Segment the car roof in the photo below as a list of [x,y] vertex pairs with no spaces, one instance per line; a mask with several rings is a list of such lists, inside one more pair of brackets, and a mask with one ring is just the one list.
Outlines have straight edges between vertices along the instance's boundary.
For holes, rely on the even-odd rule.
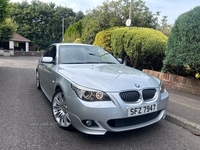
[[51,45],[59,45],[57,46],[64,45],[71,45],[84,46],[94,46],[89,44],[73,43],[55,43]]

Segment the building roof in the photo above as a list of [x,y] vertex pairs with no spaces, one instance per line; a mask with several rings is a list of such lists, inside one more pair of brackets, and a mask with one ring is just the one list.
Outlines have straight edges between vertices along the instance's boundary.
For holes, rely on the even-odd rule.
[[15,33],[11,39],[10,41],[23,42],[32,42],[30,40],[16,33]]

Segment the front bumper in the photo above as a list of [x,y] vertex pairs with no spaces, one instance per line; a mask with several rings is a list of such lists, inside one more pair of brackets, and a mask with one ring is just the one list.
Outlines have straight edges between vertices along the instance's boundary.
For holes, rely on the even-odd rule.
[[[75,128],[80,131],[87,134],[102,135],[106,133],[107,131],[112,132],[119,132],[124,131],[131,130],[144,127],[152,124],[157,122],[163,118],[164,118],[166,114],[166,110],[168,103],[168,94],[166,91],[160,95],[155,99],[152,101],[146,102],[142,101],[138,103],[133,104],[127,103],[121,100],[118,93],[109,93],[109,95],[113,101],[97,102],[86,102],[81,100],[76,97],[70,97],[66,95],[65,94],[65,98],[67,101],[70,117],[72,123]],[[147,103],[151,104],[151,103],[155,102],[157,103],[157,111],[155,112],[143,115],[131,117],[127,117],[127,109],[130,107],[137,107],[143,105]],[[96,126],[91,126],[93,127],[86,126],[83,122],[83,120],[91,120],[95,122]]]

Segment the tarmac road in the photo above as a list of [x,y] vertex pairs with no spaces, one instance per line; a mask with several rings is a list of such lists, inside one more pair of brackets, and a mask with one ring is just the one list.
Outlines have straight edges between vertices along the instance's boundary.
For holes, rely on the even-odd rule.
[[[51,113],[51,105],[42,92],[36,89],[35,82],[35,70],[38,58],[39,57],[0,57],[0,136],[0,149],[7,150],[7,149],[12,150],[40,150],[62,149],[69,150],[146,150],[200,150],[200,137],[194,135],[185,129],[165,120],[162,120],[158,123],[141,129],[117,133],[107,133],[103,136],[93,136],[84,134],[77,131],[66,131],[58,127],[55,123]],[[176,106],[170,103],[169,106],[171,113]],[[174,94],[173,91],[170,93]]]

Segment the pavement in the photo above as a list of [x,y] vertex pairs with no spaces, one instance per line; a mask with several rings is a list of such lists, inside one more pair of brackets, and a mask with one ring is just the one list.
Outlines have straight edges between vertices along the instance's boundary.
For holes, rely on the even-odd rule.
[[170,89],[166,89],[169,93],[169,102],[167,110],[167,115],[165,119],[189,131],[195,135],[200,136],[200,96],[179,91]]

